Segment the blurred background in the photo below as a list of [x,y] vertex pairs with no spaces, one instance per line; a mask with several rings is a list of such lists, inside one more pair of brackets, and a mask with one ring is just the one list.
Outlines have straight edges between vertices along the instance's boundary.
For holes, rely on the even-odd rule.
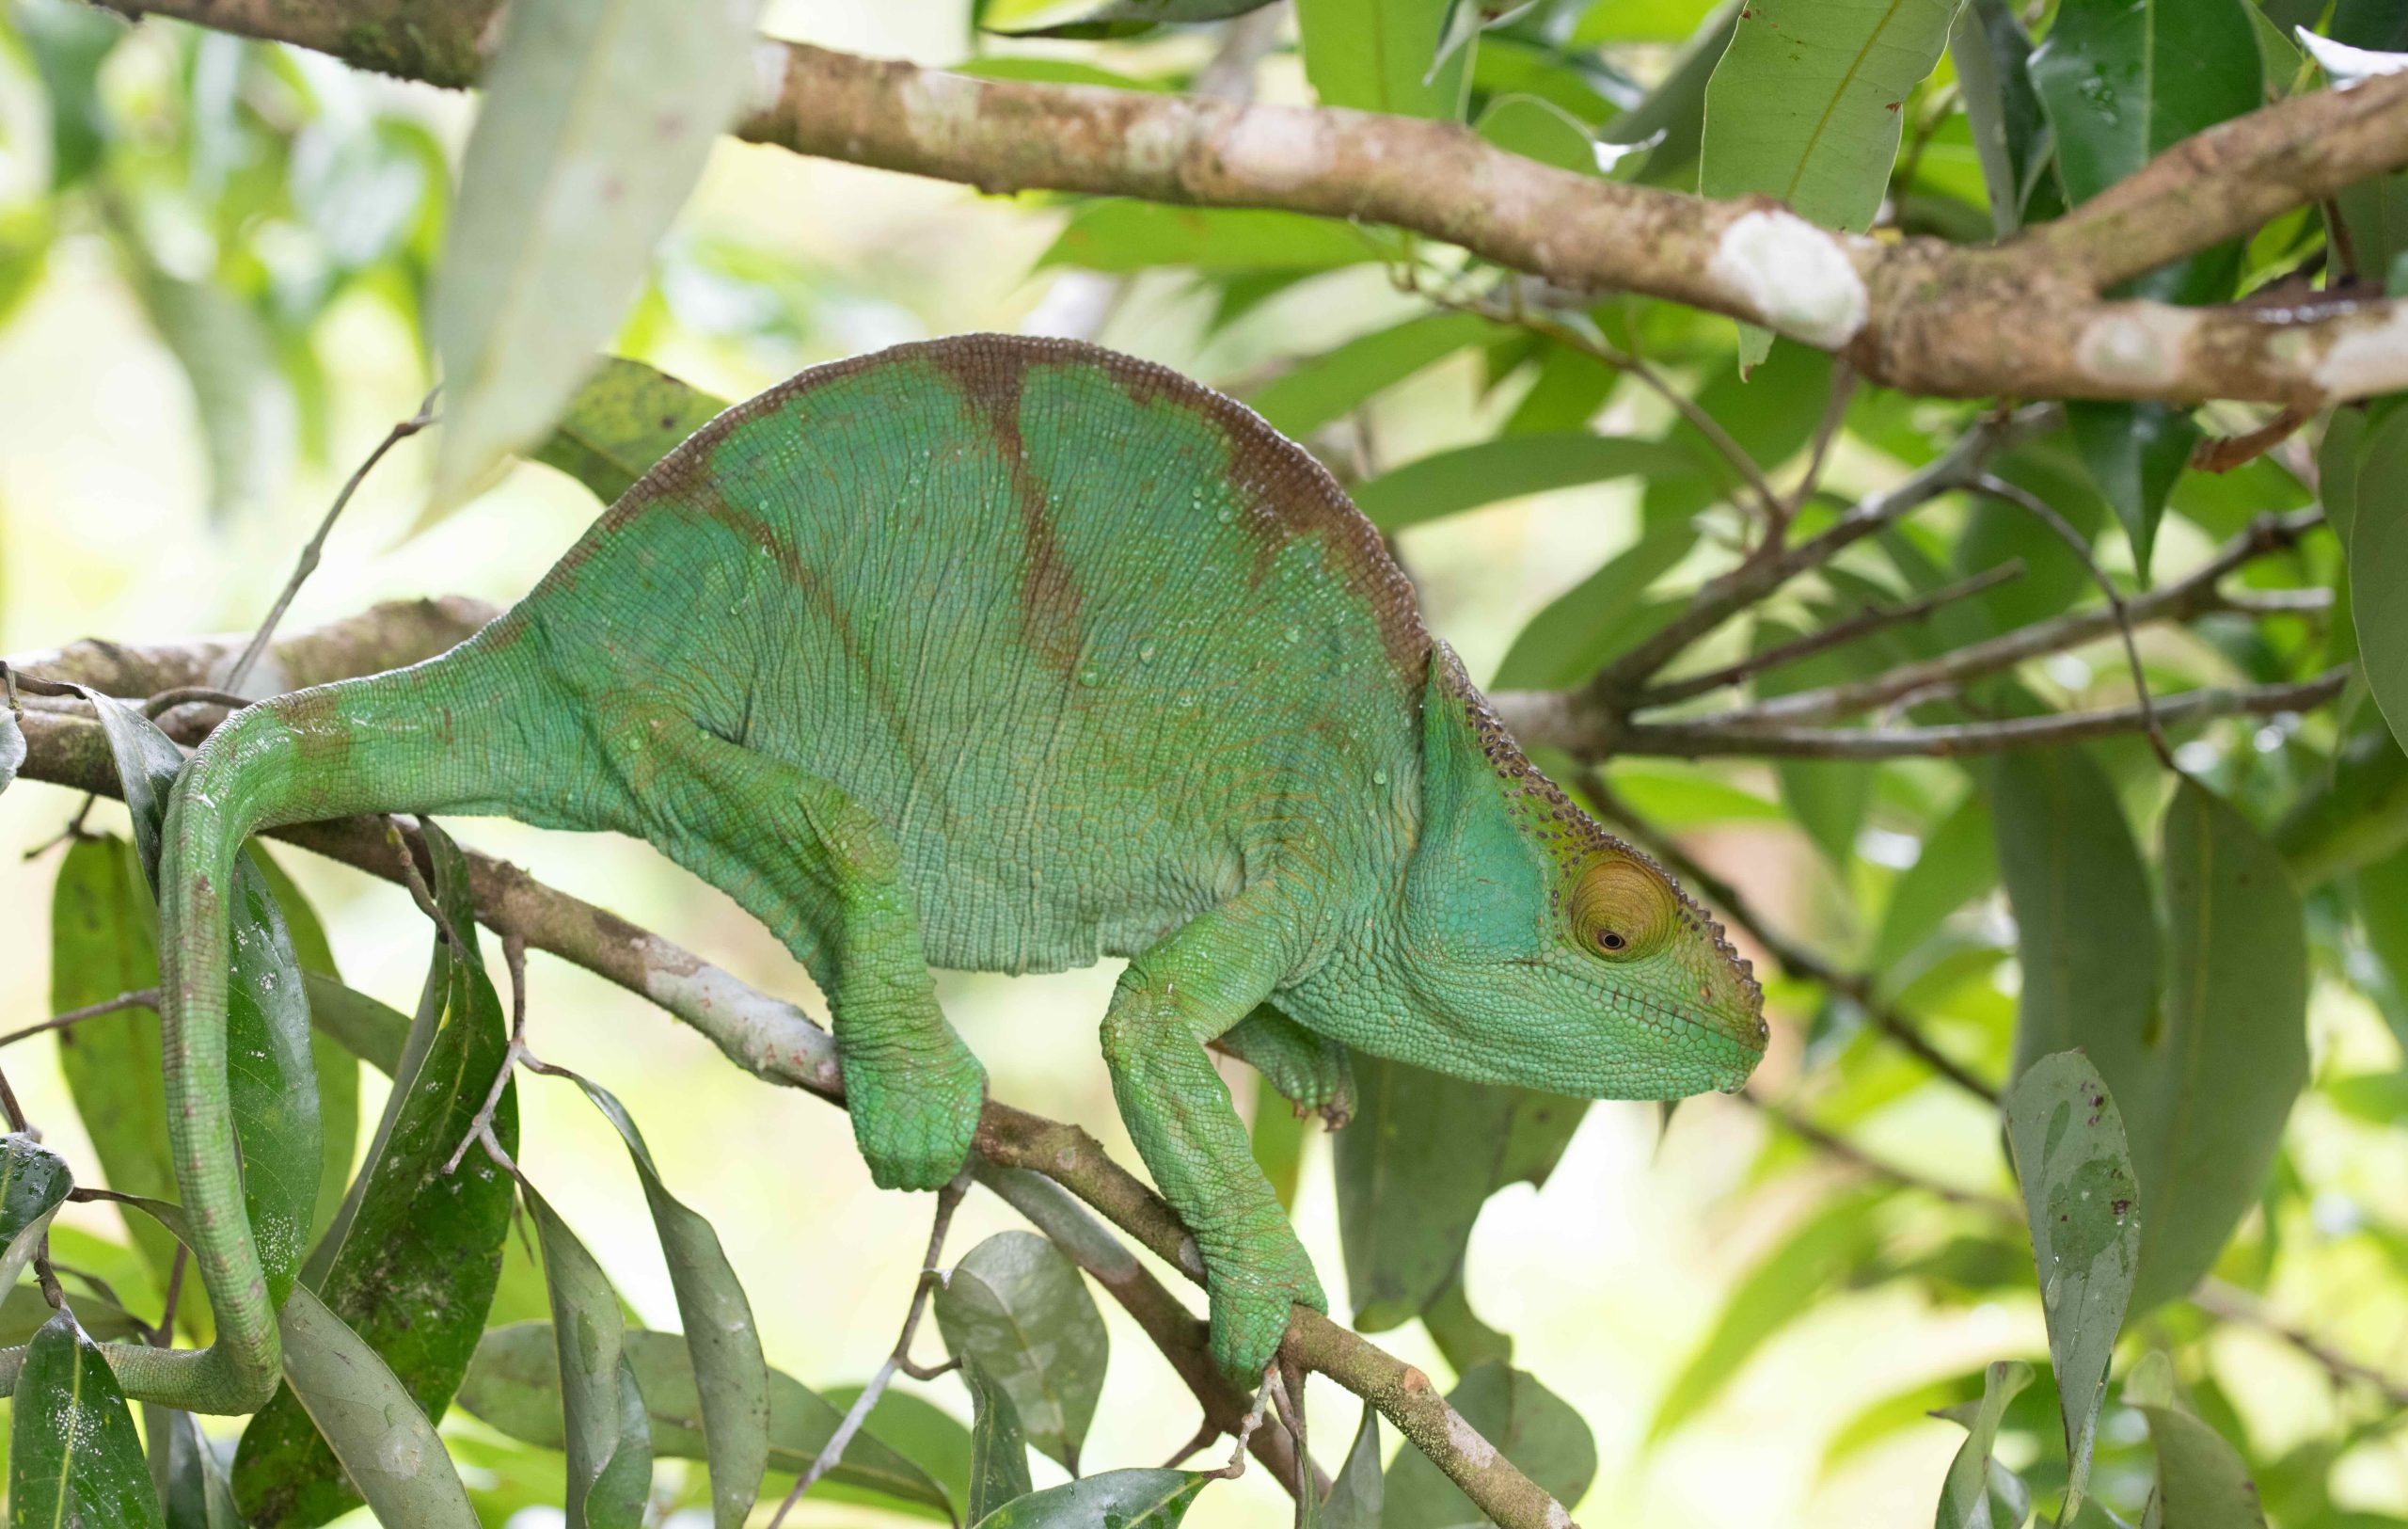
[[[467,97],[352,72],[325,58],[160,24],[133,28],[61,0],[15,0],[0,38],[0,648],[15,654],[89,635],[136,643],[254,626],[341,478],[430,386],[419,314],[444,223],[446,173],[471,119]],[[1963,1434],[1919,1413],[1988,1359],[2043,1347],[2031,1279],[1893,1275],[1949,1239],[1925,1205],[1817,1258],[1792,1241],[1851,1176],[1777,1139],[1746,1103],[1712,1097],[1680,1106],[1598,1105],[1545,1187],[1504,1190],[1480,1218],[1468,1256],[1483,1315],[1595,1430],[1601,1464],[1583,1520],[1667,1529],[1920,1522]],[[1058,259],[1066,205],[1004,198],[721,141],[616,347],[731,399],[811,364],[921,338],[981,329],[1079,333],[1244,394],[1294,361],[1423,311],[1371,263],[1244,295],[1180,269],[1099,274]],[[668,1183],[716,1224],[754,1302],[771,1362],[817,1385],[864,1379],[893,1343],[930,1202],[873,1190],[838,1111],[746,1076],[657,1010],[540,953],[530,961],[533,1045],[614,1089],[642,1124]],[[454,592],[504,603],[524,593],[598,511],[574,480],[531,464],[419,535],[430,454],[423,439],[399,447],[355,501],[285,626],[290,631],[393,597]],[[2408,1139],[2366,1130],[2311,1091],[2293,1118],[2279,1222],[2249,1223],[2242,1256],[2285,1239],[2283,1300],[2358,1355],[2408,1365],[2408,1245],[2366,1227],[2408,1223]],[[1917,842],[1874,807],[1843,870],[1783,819],[1769,769],[1626,761],[1610,773],[1802,939],[1860,944]],[[1406,529],[1398,541],[1430,623],[1485,680],[1527,619],[1635,535],[1637,484],[1545,493]],[[1133,1167],[1095,1043],[1113,968],[1039,979],[943,978],[945,1006],[1009,1102],[1085,1124]],[[463,820],[453,831],[824,1014],[805,975],[734,905],[639,844]],[[2262,1331],[2226,1327],[2206,1360],[2258,1461],[2349,1436],[2325,1462],[2334,1501],[2353,1513],[2408,1515],[2408,1433],[2356,1429],[2317,1363]],[[522,1077],[522,1161],[651,1326],[675,1327],[675,1307],[625,1153],[569,1084]],[[1517,404],[1475,346],[1419,370],[1312,439],[1343,478],[1488,435]],[[1972,1100],[1867,1064],[1847,1117],[1860,1144],[1951,1185],[2011,1195],[1989,1117]],[[953,65],[974,56],[1084,59],[1081,47],[974,37],[961,0],[787,0],[765,13],[768,31],[863,53]],[[401,892],[282,847],[276,852],[324,916],[347,982],[407,1010],[425,966],[426,929]],[[48,1016],[41,926],[71,794],[24,784],[0,797],[0,900],[12,929],[0,1029]],[[1110,1302],[1114,1367],[1085,1458],[1097,1464],[1158,1464],[1194,1431],[1194,1403]],[[2326,981],[2310,1007],[2317,1075],[2396,1070],[2400,1043],[2366,997]],[[1615,66],[1638,85],[1661,75],[1705,8],[1658,0],[1628,10]],[[1970,964],[1922,995],[1931,1012],[1996,1029],[2013,1011],[2013,962]],[[82,1148],[47,1040],[6,1054],[27,1113],[72,1161]],[[1295,1218],[1342,1312],[1342,1276],[1326,1142],[1312,1136]],[[1285,1521],[1286,1499],[1259,1473],[1204,1495],[1189,1521],[1207,1529]],[[1768,1085],[1787,1086],[1816,999],[1776,985]],[[1119,50],[1116,68],[1184,76],[1221,40],[1208,30]],[[1332,1464],[1354,1428],[1358,1404],[1325,1382],[1311,1393],[1315,1453]],[[1905,469],[1848,436],[1829,476],[1847,495],[1893,482]],[[1253,70],[1261,99],[1309,101],[1295,56],[1275,46]],[[1627,388],[1602,406],[1618,433],[1656,434],[1668,411]],[[955,1251],[1018,1218],[981,1193],[957,1223]],[[808,1501],[789,1521],[815,1526],[894,1521],[873,1507]],[[1379,1341],[1440,1377],[1450,1372],[1417,1326]],[[2194,555],[2208,539],[2169,519],[2162,560]],[[67,1223],[120,1241],[113,1215],[74,1205]],[[967,1398],[950,1378],[914,1389],[966,1419]],[[103,801],[88,822],[121,831],[122,810]],[[1661,1426],[1675,1383],[1698,1394]],[[1993,899],[1988,944],[2012,943]],[[530,1506],[512,1529],[559,1521]],[[1970,156],[1942,134],[1926,154]]]

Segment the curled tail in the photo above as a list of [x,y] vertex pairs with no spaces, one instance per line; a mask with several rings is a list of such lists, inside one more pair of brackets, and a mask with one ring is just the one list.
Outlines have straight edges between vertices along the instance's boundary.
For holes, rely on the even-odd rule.
[[129,1394],[198,1411],[245,1413],[265,1404],[279,1379],[280,1346],[274,1308],[246,1216],[227,1071],[230,895],[242,845],[254,832],[287,823],[374,811],[504,811],[530,790],[529,719],[545,709],[525,680],[526,667],[506,656],[512,617],[451,653],[410,668],[274,697],[234,715],[208,740],[177,783],[165,826],[161,874],[161,1017],[169,1137],[194,1256],[212,1308],[217,1338],[206,1351],[131,1353],[116,1366]]

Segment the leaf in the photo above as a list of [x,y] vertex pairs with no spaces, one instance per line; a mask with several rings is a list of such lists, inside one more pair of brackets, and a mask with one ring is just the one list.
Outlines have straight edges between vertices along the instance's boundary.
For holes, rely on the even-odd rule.
[[579,1076],[576,1081],[621,1135],[639,1173],[672,1280],[698,1384],[718,1529],[741,1529],[757,1497],[769,1453],[768,1372],[750,1303],[712,1226],[703,1217],[668,1193],[638,1129],[619,1101],[607,1091]]
[[83,1332],[70,1313],[61,1312],[42,1327],[27,1347],[12,1397],[8,1482],[11,1524],[46,1529],[164,1529],[163,1519],[131,1413],[103,1350]]
[[[1491,1361],[1467,1370],[1447,1399],[1463,1422],[1562,1505],[1576,1505],[1595,1476],[1597,1457],[1591,1431],[1576,1412],[1529,1373]],[[1402,1449],[1387,1470],[1383,1490],[1382,1529],[1481,1529],[1490,1521],[1418,1449]]]
[[373,998],[351,989],[329,976],[305,970],[303,980],[314,1027],[353,1055],[389,1077],[399,1065],[411,1023],[407,1017]]
[[2173,1401],[2170,1374],[2162,1354],[2151,1354],[2127,1384],[2125,1400],[2147,1418],[2157,1457],[2155,1489],[2146,1522],[2179,1529],[2265,1529],[2267,1521],[2245,1462],[2215,1429]]
[[2065,748],[2002,755],[1988,776],[1999,874],[2015,916],[2022,980],[2018,1006],[2014,1068],[2016,1076],[2045,1056],[2078,1047],[2086,1051],[2120,1101],[2130,1102],[2140,1076],[2140,1048],[2157,1006],[2159,936],[2147,873],[2112,787],[2085,749]]
[[[1798,825],[1841,876],[1855,859],[1857,839],[1873,801],[1877,772],[1857,764],[1835,760],[1784,759],[1776,762],[1775,773],[1782,797]],[[1757,677],[1755,688],[1760,696],[1776,697],[1861,677],[1864,667],[1846,652],[1827,652],[1779,666]],[[1798,639],[1803,633],[1772,619],[1757,620],[1752,647],[1759,653]]]
[[2344,518],[2352,611],[2362,666],[2376,703],[2396,740],[2408,738],[2408,408],[2395,408],[2368,422],[2355,451],[2353,483],[2355,513]]
[[1037,262],[1038,270],[1065,264],[1113,274],[1127,274],[1157,266],[1186,266],[1208,272],[1325,270],[1374,260],[1381,250],[1364,232],[1341,221],[1272,210],[1189,208],[1118,199],[1100,199],[1080,203],[1052,247]]
[[72,1187],[72,1178],[65,1160],[26,1135],[11,1134],[0,1139],[0,1290],[13,1290],[40,1246],[50,1221]]
[[1379,1529],[1384,1510],[1384,1484],[1381,1466],[1380,1420],[1376,1407],[1367,1402],[1354,1441],[1320,1508],[1321,1529]]
[[1197,1493],[1215,1478],[1204,1473],[1157,1469],[1126,1469],[1102,1473],[1018,1499],[975,1522],[974,1529],[1172,1529],[1181,1521]]
[[533,459],[577,478],[607,504],[614,502],[667,453],[727,407],[726,402],[634,359],[611,356],[577,390],[550,435],[531,453]]
[[625,1327],[616,1294],[588,1250],[531,1186],[520,1189],[538,1230],[550,1292],[567,1456],[565,1511],[569,1529],[636,1529],[642,1523],[651,1483],[651,1453],[648,1422],[636,1378],[624,1351]]
[[1915,862],[1897,877],[1874,942],[1870,964],[1886,978],[1941,928],[1950,916],[1997,884],[2000,875],[1990,806],[1978,790],[1969,794],[1925,836]]
[[638,0],[524,0],[505,12],[499,54],[484,73],[485,101],[467,144],[430,325],[443,365],[445,423],[436,459],[435,502],[420,526],[441,517],[504,454],[541,440],[591,367],[593,350],[613,331],[661,236],[698,179],[716,135],[749,96],[754,6],[729,0],[697,8]]
[[255,843],[246,850],[285,919],[312,1026],[310,1040],[312,1069],[320,1106],[321,1167],[309,1236],[312,1242],[327,1229],[345,1196],[356,1147],[359,1114],[358,1059],[318,1024],[310,981],[339,981],[340,975],[323,926],[299,888],[262,847]]
[[2202,434],[2186,409],[2161,404],[2072,400],[2065,406],[2068,432],[2100,493],[2113,508],[2132,542],[2135,564],[2145,578],[2149,566],[2157,527],[2174,485],[2186,469]]
[[[960,1509],[968,1501],[974,1447],[968,1427],[955,1416],[925,1398],[891,1385],[875,1402],[862,1430],[867,1441],[888,1448],[914,1473],[923,1476],[939,1488],[933,1517],[959,1521]],[[857,1400],[864,1387],[856,1383],[826,1387],[820,1394],[828,1407],[842,1414]],[[868,1500],[869,1491],[837,1483],[832,1490],[824,1485],[814,1489],[831,1501]],[[948,1500],[953,1505],[950,1515],[943,1505]],[[863,1441],[858,1438],[853,1448],[858,1450]]]
[[1438,311],[1350,339],[1329,350],[1303,358],[1289,371],[1252,392],[1246,401],[1280,432],[1298,438],[1348,413],[1383,390],[1467,346],[1480,343],[1495,332],[1495,327],[1475,314]]
[[1418,1315],[1452,1281],[1482,1203],[1495,1187],[1516,1100],[1512,1089],[1447,1077],[1397,1060],[1359,1053],[1354,1059],[1358,1107],[1351,1123],[1335,1138],[1334,1151],[1339,1227],[1355,1327],[1366,1332],[1385,1331]]
[[2014,235],[2022,226],[2027,200],[2041,183],[2052,151],[2047,124],[2027,71],[2032,43],[2008,0],[1966,0],[1952,24],[1949,45],[1976,152],[1980,162],[1995,232],[2002,239]]
[[1650,1443],[1671,1433],[1709,1405],[1764,1342],[1809,1307],[1839,1274],[1874,1248],[1878,1234],[1870,1215],[1881,1197],[1876,1192],[1842,1195],[1809,1217],[1735,1285],[1703,1343],[1673,1379],[1658,1402],[1646,1437]]
[[1446,0],[1298,0],[1297,27],[1307,78],[1323,104],[1427,119],[1456,119],[1463,115],[1470,49],[1456,51],[1434,72],[1449,7]]
[[1685,521],[1644,528],[1639,540],[1617,553],[1593,573],[1545,607],[1526,624],[1500,662],[1490,689],[1560,689],[1592,676],[1618,649],[1636,640],[1646,612],[1643,598],[1650,585],[1678,564],[1696,544],[1696,533]]
[[[121,1308],[99,1297],[74,1289],[71,1276],[61,1276],[69,1287],[63,1292],[86,1334],[104,1343],[128,1338],[144,1339],[150,1330]],[[13,1346],[26,1343],[55,1314],[38,1284],[28,1282],[9,1287],[0,1304],[0,1346]],[[53,1228],[54,1250],[64,1257],[65,1230]]]
[[2303,908],[2275,853],[2240,814],[2203,788],[2186,779],[2165,808],[2162,850],[2168,916],[2170,979],[2162,1029],[2148,1039],[2148,1066],[2137,1088],[2109,1072],[2103,1059],[2093,1057],[2122,1107],[2145,1211],[2132,1310],[2138,1314],[2188,1290],[2209,1270],[2235,1225],[2259,1196],[2293,1101],[2306,1081],[2306,955]]
[[209,514],[220,519],[268,509],[279,496],[297,436],[296,406],[277,358],[274,337],[262,316],[246,302],[216,284],[181,279],[160,267],[136,235],[127,231],[116,241],[130,265],[129,281],[154,328],[180,366],[190,388],[209,470]]
[[933,1305],[948,1351],[966,1362],[975,1359],[1012,1401],[1031,1443],[1072,1472],[1100,1396],[1107,1356],[1107,1338],[1100,1314],[1076,1269],[1051,1241],[1033,1232],[1006,1232],[988,1238],[965,1255],[944,1280]]
[[0,707],[0,791],[4,791],[15,779],[26,757],[26,745],[23,731],[14,712]]
[[305,1286],[295,1285],[279,1312],[287,1393],[295,1398],[341,1464],[341,1471],[381,1522],[419,1529],[477,1529],[477,1520],[443,1444],[425,1414],[382,1359]]
[[2021,1074],[2004,1100],[2013,1160],[2027,1211],[2069,1463],[2067,1495],[2059,1518],[2069,1522],[2080,1503],[2090,1467],[2099,1403],[2137,1269],[2143,1218],[2120,1114],[2095,1068],[2077,1051],[2048,1056]]
[[[538,1321],[496,1326],[483,1334],[457,1396],[460,1408],[512,1439],[547,1449],[562,1449],[565,1438],[553,1324]],[[630,1329],[623,1342],[648,1415],[655,1458],[702,1459],[706,1456],[701,1402],[687,1340],[679,1334]],[[827,1480],[862,1488],[922,1508],[923,1515],[948,1520],[948,1493],[928,1472],[883,1441],[878,1430],[889,1398],[882,1397],[868,1427],[856,1436]],[[824,1397],[784,1373],[771,1370],[770,1470],[795,1475],[807,1469],[842,1422],[844,1401],[833,1391]],[[950,1422],[967,1452],[966,1430]]]
[[[506,1059],[507,1027],[491,981],[468,957],[438,952],[430,990],[431,1034],[420,1060],[404,1062],[351,1200],[311,1259],[307,1282],[346,1329],[372,1350],[426,1415],[439,1420],[466,1369],[496,1288],[513,1201],[513,1182],[483,1152],[471,1148],[449,1176],[443,1167],[465,1137]],[[294,1395],[280,1392],[246,1429],[231,1471],[237,1500],[255,1524],[301,1526],[323,1523],[357,1502]],[[448,837],[427,824],[438,901],[457,909],[452,927],[474,931],[462,906],[466,871]],[[515,1082],[506,1085],[493,1118],[494,1132],[507,1152],[516,1150]]]
[[963,1376],[974,1401],[972,1473],[967,1511],[968,1521],[976,1523],[1002,1505],[1032,1491],[1025,1438],[1011,1400],[974,1359],[964,1361]]
[[1990,1509],[1992,1448],[2006,1405],[2035,1378],[2031,1366],[2020,1362],[1996,1362],[1987,1367],[1983,1397],[1972,1417],[1963,1420],[1969,1434],[1950,1465],[1936,1518],[1937,1529],[1995,1529]]
[[1268,1077],[1258,1075],[1254,1081],[1254,1095],[1249,1130],[1250,1154],[1273,1188],[1275,1197],[1283,1209],[1291,1209],[1299,1181],[1306,1137],[1306,1120],[1294,1111]]
[[1558,168],[1592,175],[1601,173],[1597,147],[1585,123],[1561,105],[1533,94],[1514,93],[1492,96],[1475,126],[1480,136],[1501,149]]
[[1352,494],[1358,507],[1381,531],[1391,532],[1438,518],[1527,495],[1634,475],[1654,478],[1696,473],[1696,457],[1677,443],[1566,432],[1504,437],[1423,456],[1356,486]]
[[145,1404],[144,1429],[149,1445],[152,1486],[163,1506],[166,1529],[242,1529],[239,1510],[235,1507],[222,1464],[201,1436],[191,1414],[175,1409]]
[[1234,18],[1270,4],[1274,0],[993,0],[977,17],[978,29],[1006,36],[1080,38],[1113,37],[1135,34],[1157,24],[1193,24]]
[[102,164],[118,127],[99,90],[99,73],[117,44],[132,31],[115,16],[95,13],[70,4],[12,6],[8,19],[36,68],[48,104],[50,190],[65,191],[87,179]]

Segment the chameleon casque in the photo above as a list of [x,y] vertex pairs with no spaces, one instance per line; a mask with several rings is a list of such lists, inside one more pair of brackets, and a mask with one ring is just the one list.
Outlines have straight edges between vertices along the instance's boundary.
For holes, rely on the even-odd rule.
[[1758,988],[1718,928],[1654,863],[1605,834],[1525,759],[1445,646],[1424,634],[1407,583],[1372,529],[1311,457],[1240,405],[1159,367],[1078,343],[973,335],[816,368],[723,414],[663,459],[605,514],[526,599],[448,655],[403,670],[276,697],[238,713],[207,741],[176,787],[166,830],[162,955],[169,1117],[182,1189],[219,1337],[208,1351],[145,1356],[129,1392],[201,1410],[250,1410],[277,1379],[278,1336],[245,1214],[226,1075],[227,889],[244,838],[277,823],[392,809],[487,815],[640,836],[736,899],[781,937],[828,995],[857,1142],[879,1186],[935,1189],[962,1166],[984,1095],[985,1073],[939,1011],[929,967],[1041,972],[1129,957],[1101,1027],[1117,1105],[1156,1184],[1194,1234],[1208,1274],[1212,1354],[1235,1377],[1262,1372],[1298,1303],[1326,1309],[1315,1273],[1259,1170],[1206,1043],[1237,1052],[1301,1106],[1333,1106],[1351,1047],[1455,1075],[1598,1097],[1661,1099],[1739,1086],[1766,1046]]

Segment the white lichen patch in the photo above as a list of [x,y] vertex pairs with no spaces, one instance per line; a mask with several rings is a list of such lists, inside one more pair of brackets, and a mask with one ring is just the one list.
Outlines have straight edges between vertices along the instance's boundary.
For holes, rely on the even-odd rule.
[[963,140],[977,129],[983,96],[982,83],[968,76],[930,70],[917,72],[905,80],[898,93],[907,128],[914,143],[924,148],[948,147]]
[[1229,174],[1270,189],[1291,189],[1326,174],[1334,156],[1326,128],[1312,113],[1276,106],[1253,108],[1241,113],[1220,136],[1219,149],[1223,162]]
[[1868,317],[1869,295],[1840,238],[1783,210],[1759,210],[1743,214],[1724,231],[1709,264],[1709,274],[1768,328],[1826,349],[1845,345],[1861,330]]
[[2381,320],[2349,324],[2329,342],[2312,375],[2326,400],[2354,399],[2408,388],[2408,302],[2394,302]]
[[2116,389],[2154,390],[2169,385],[2185,371],[2192,339],[2200,322],[2196,314],[2182,309],[2150,302],[2117,305],[2084,326],[2075,341],[2074,359],[2083,372]]
[[1547,1529],[1570,1529],[1574,1521],[1560,1502],[1550,1501],[1545,1519]]
[[1451,1408],[1448,1407],[1445,1411],[1450,1443],[1474,1469],[1486,1469],[1494,1464],[1497,1457],[1495,1447]]

